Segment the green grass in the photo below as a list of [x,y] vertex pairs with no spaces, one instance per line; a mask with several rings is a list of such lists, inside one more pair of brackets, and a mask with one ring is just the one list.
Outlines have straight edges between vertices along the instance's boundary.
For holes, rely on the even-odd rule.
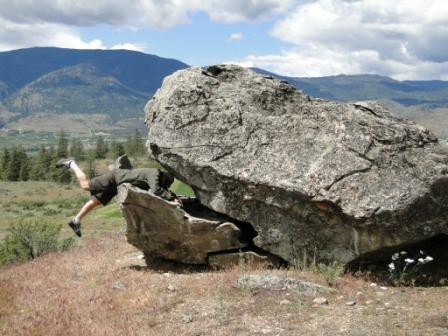
[[[89,194],[83,191],[76,185],[62,185],[50,182],[40,182],[30,181],[28,182],[2,182],[0,189],[0,239],[3,239],[7,232],[7,228],[12,224],[23,219],[30,219],[63,225],[62,237],[72,236],[73,234],[66,224],[79,210],[86,201],[90,198]],[[116,204],[112,201],[111,204],[105,207],[100,207],[91,212],[83,221],[83,235],[90,236],[105,232],[117,231],[122,231],[124,227],[124,221]]]
[[193,197],[195,196],[194,192],[191,188],[191,187],[181,181],[176,179],[172,185],[170,189],[172,191],[177,195],[179,195]]

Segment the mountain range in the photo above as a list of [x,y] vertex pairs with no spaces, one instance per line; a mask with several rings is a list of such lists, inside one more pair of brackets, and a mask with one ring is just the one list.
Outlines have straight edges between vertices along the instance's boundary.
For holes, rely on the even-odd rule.
[[76,122],[72,117],[81,121],[92,119],[101,120],[102,126],[111,126],[126,120],[142,121],[143,107],[161,85],[164,77],[180,69],[186,68],[188,65],[179,61],[127,50],[79,50],[55,48],[30,48],[0,53],[0,125],[11,123],[25,126],[32,121],[48,119],[47,126],[58,125],[56,121]]
[[[101,129],[134,127],[143,124],[143,107],[160,86],[164,77],[189,65],[180,61],[127,50],[84,50],[40,47],[0,52],[0,128],[24,128],[40,130],[73,129]],[[378,100],[389,108],[397,115],[415,120],[434,130],[439,136],[448,137],[448,81],[399,81],[379,75],[345,75],[311,78],[289,77],[279,75],[254,67],[254,71],[288,81],[292,85],[312,96],[321,98],[345,101]]]

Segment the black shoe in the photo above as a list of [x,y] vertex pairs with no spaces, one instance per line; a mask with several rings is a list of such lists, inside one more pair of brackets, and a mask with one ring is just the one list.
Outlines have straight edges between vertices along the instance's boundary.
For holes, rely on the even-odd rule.
[[75,159],[73,158],[64,158],[57,161],[55,166],[57,167],[55,168],[62,168],[60,167],[70,168],[70,164],[73,162],[75,162]]
[[81,223],[75,223],[74,220],[70,220],[68,223],[68,224],[70,227],[75,233],[78,237],[80,237],[82,236],[81,231]]

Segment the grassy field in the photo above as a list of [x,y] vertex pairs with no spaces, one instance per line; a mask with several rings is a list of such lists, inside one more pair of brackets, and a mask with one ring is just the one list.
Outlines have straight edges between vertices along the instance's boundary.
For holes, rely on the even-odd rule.
[[327,302],[323,304],[314,303],[315,295],[301,293],[291,289],[271,289],[238,287],[237,282],[243,275],[275,276],[281,279],[288,278],[308,281],[328,286],[325,276],[316,269],[299,270],[291,269],[271,270],[241,265],[218,271],[160,262],[141,267],[140,253],[125,241],[123,234],[111,234],[83,239],[83,244],[64,252],[50,253],[31,262],[3,267],[0,271],[0,334],[4,336],[116,335],[161,336],[179,335],[186,336],[262,335],[275,336],[319,335],[338,336],[387,336],[448,335],[448,297],[446,288],[422,288],[382,287],[368,280],[347,275],[335,279],[331,282],[332,292],[324,295]]
[[[73,235],[72,231],[65,225],[79,210],[84,203],[89,199],[89,195],[82,191],[76,184],[65,185],[49,182],[33,182],[2,182],[0,185],[0,222],[0,239],[4,237],[9,226],[15,221],[22,219],[37,221],[44,221],[52,223],[59,223],[63,224],[62,236]],[[92,213],[85,217],[83,224],[83,235],[90,236],[100,233],[109,232],[116,232],[124,230],[124,223],[120,211],[115,203],[111,202],[108,206],[95,209]]]
[[[76,183],[65,185],[52,182],[31,181],[23,182],[10,182],[0,181],[0,240],[7,234],[7,228],[13,223],[22,219],[36,221],[45,221],[51,223],[63,223],[62,237],[69,236],[73,234],[66,224],[80,209],[91,196],[86,192],[81,190]],[[119,232],[124,231],[125,225],[120,211],[116,203],[112,201],[105,207],[101,206],[95,209],[85,217],[82,223],[82,233],[88,237],[104,233]],[[195,195],[189,186],[176,179],[171,188],[176,194],[190,196]],[[150,162],[146,159],[140,158],[133,161],[135,167],[157,166],[157,163]],[[107,170],[108,161],[102,160],[95,165],[98,172],[103,172]]]

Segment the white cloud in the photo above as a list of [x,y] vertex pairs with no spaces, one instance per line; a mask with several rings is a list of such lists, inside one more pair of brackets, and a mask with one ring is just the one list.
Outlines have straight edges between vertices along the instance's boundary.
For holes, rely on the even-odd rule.
[[6,21],[0,18],[0,50],[8,50],[31,46],[55,46],[68,48],[85,49],[104,49],[105,47],[101,40],[96,39],[89,41],[83,41],[75,31],[65,26],[57,24],[47,23],[30,24],[28,23],[18,23]]
[[[109,49],[100,39],[95,39],[87,41],[81,39],[76,31],[63,25],[51,23],[27,24],[29,23],[14,23],[8,22],[0,18],[0,51],[16,49],[28,46],[56,46],[65,48],[82,49]],[[110,49],[124,49],[138,51],[145,51],[144,45],[129,43],[120,43],[112,46]]]
[[193,9],[205,11],[214,20],[220,22],[225,22],[229,23],[234,22],[250,20],[255,20],[276,14],[285,12],[288,9],[294,4],[295,0],[228,0],[224,1],[220,0],[199,0],[195,1],[187,0],[180,0],[186,4],[190,4],[194,2],[198,5]]
[[145,47],[143,46],[131,43],[124,43],[120,44],[117,44],[111,47],[111,49],[120,49],[131,50],[135,51],[144,52],[145,51]]
[[[141,27],[151,27],[159,29],[166,29],[182,24],[188,23],[192,14],[198,12],[205,12],[213,21],[228,23],[257,20],[281,13],[292,6],[295,0],[228,0],[224,1],[216,0],[136,0],[131,2],[124,0],[41,0],[37,1],[27,0],[0,0],[0,51],[33,46],[52,46],[74,48],[106,48],[100,40],[83,41],[75,28],[82,27],[92,27],[100,25],[105,25],[130,29],[137,29]],[[134,44],[124,43],[112,47],[143,51],[144,47]]]
[[224,1],[218,0],[136,0],[131,2],[123,0],[41,0],[37,1],[23,0],[0,0],[0,16],[12,22],[31,23],[43,22],[64,24],[75,26],[93,26],[98,24],[138,26],[149,26],[159,28],[167,28],[188,22],[190,13],[202,11],[207,13],[211,19],[220,22],[234,22],[260,19],[283,12],[292,6],[295,0],[228,0]]
[[392,76],[398,79],[437,78],[444,79],[448,78],[448,46],[446,42],[448,34],[448,5],[445,0],[394,0],[320,0],[299,5],[282,20],[276,24],[272,32],[273,36],[292,45],[290,49],[277,55],[251,55],[239,63],[268,68],[273,71],[296,76],[313,76],[332,75],[342,73],[378,73]]
[[244,38],[244,34],[240,32],[235,32],[237,33],[232,33],[229,37],[230,40],[235,41],[239,41],[243,39]]

